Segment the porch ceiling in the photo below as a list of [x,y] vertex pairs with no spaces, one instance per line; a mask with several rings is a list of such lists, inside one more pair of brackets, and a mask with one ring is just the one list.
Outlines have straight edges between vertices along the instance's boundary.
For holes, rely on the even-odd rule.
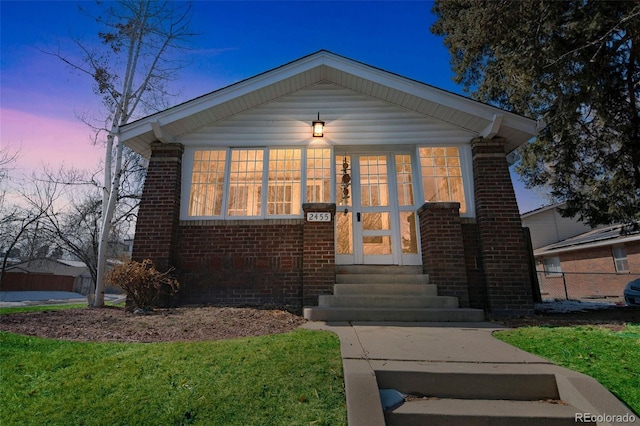
[[498,135],[506,139],[508,153],[536,135],[536,122],[527,118],[391,73],[325,51],[321,51],[298,60],[136,121],[122,127],[120,133],[120,140],[137,152],[147,157],[150,155],[150,144],[155,141],[178,142],[183,136],[245,111],[255,108],[314,84],[325,81],[330,82],[460,128],[479,136]]

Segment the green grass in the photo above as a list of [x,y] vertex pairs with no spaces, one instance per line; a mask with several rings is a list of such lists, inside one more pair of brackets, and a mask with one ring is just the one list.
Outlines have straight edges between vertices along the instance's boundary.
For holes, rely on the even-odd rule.
[[[24,306],[6,307],[0,308],[0,315],[5,314],[30,312],[47,311],[68,309],[83,308],[87,308],[87,303],[76,303],[74,304],[50,304],[30,306]],[[120,307],[124,308],[125,304],[124,302],[115,303],[109,302],[105,302],[105,306],[111,306]]]
[[640,324],[629,324],[619,332],[600,327],[526,327],[494,333],[497,338],[519,348],[543,357],[561,366],[590,375],[598,381],[637,413],[640,413],[640,388],[638,382],[640,375]]
[[346,425],[346,409],[341,358],[338,338],[331,333],[298,329],[286,334],[208,342],[140,344],[110,343],[86,343],[52,340],[0,332],[0,424],[41,425],[181,425],[185,424],[224,425]]

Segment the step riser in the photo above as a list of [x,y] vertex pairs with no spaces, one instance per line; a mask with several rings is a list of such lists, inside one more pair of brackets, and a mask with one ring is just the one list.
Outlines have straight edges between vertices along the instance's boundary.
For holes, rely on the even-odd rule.
[[[510,416],[498,417],[472,416],[462,416],[453,414],[439,415],[405,414],[399,415],[395,414],[385,413],[385,422],[386,426],[449,426],[454,425],[477,426],[509,426],[513,425],[524,426],[575,426],[576,424],[574,417],[566,418],[532,417],[521,416],[523,417]],[[580,423],[583,424],[595,424],[593,423]]]
[[409,275],[411,274],[346,274],[342,275],[336,275],[336,284],[374,284],[378,283],[383,284],[429,284],[429,276],[421,274]]
[[345,274],[391,274],[395,275],[402,274],[409,274],[414,275],[423,273],[422,266],[408,266],[386,265],[336,265],[336,275]]
[[383,309],[328,308],[318,307],[304,308],[304,318],[311,321],[341,322],[348,321],[386,321],[409,322],[477,322],[484,321],[484,314],[483,310],[458,308],[448,309]]
[[437,296],[437,286],[433,285],[411,284],[336,284],[334,287],[334,295],[380,295],[384,294],[389,295],[405,295],[428,296]]
[[350,296],[337,296],[319,296],[318,305],[322,307],[365,308],[385,308],[389,309],[424,308],[458,308],[458,303],[457,298],[452,297],[430,296],[393,296],[389,295],[371,296],[356,295]]
[[534,401],[560,398],[556,383],[555,376],[551,374],[495,374],[464,372],[458,373],[447,372],[443,373],[407,371],[376,371],[376,378],[380,389],[388,388],[395,389],[407,394],[422,395],[440,398],[469,399],[488,399]]

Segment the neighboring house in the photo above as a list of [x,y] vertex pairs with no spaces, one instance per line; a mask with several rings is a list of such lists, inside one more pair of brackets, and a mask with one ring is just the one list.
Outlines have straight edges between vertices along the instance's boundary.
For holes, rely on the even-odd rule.
[[530,229],[532,244],[541,291],[543,298],[554,298],[565,297],[576,299],[620,298],[627,283],[640,275],[640,232],[624,229],[622,225],[606,226],[593,229],[575,219],[561,217],[559,210],[563,205],[553,205],[522,214],[523,225]]
[[54,291],[66,291],[75,292],[86,294],[91,286],[91,277],[88,269],[84,263],[64,260],[42,259],[36,259],[15,265],[6,269],[2,285],[2,291],[41,291],[45,290]]
[[477,307],[500,313],[531,312],[532,292],[521,222],[505,156],[536,135],[535,121],[329,52],[321,51],[121,127],[119,139],[150,160],[138,217],[133,253],[133,260],[152,259],[161,270],[174,268],[182,284],[174,302],[181,304],[207,303],[237,305],[317,305],[319,296],[333,294],[337,265],[417,265],[438,287],[438,294],[458,297],[460,307]]

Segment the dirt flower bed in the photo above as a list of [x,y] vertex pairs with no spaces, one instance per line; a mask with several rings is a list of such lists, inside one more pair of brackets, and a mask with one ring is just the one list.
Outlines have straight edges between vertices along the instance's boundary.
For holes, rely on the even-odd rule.
[[107,307],[103,308],[85,308],[38,312],[8,314],[0,316],[0,330],[19,334],[58,339],[79,341],[156,342],[217,340],[288,332],[300,326],[305,320],[299,316],[280,310],[264,310],[249,308],[209,307],[197,307],[166,309],[157,309],[148,314],[135,314],[127,312],[122,308]]

